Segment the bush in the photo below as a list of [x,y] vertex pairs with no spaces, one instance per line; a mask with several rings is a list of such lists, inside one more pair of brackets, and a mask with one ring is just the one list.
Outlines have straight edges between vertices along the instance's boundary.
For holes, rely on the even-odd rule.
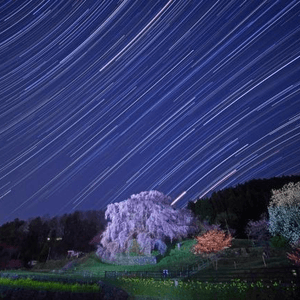
[[297,248],[293,250],[292,253],[287,253],[287,256],[290,261],[295,265],[300,267],[300,248]]
[[254,239],[258,241],[264,241],[269,239],[270,238],[270,234],[268,230],[268,221],[264,218],[257,221],[254,221],[250,220],[247,224],[246,228],[245,229],[245,233],[247,234],[248,238]]
[[289,246],[289,244],[288,240],[284,237],[280,235],[279,235],[272,237],[270,240],[271,246],[274,248],[285,248]]

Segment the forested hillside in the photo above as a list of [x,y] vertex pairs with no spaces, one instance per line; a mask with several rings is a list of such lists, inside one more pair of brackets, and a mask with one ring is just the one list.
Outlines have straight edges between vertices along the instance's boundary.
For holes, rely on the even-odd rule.
[[270,201],[272,189],[278,189],[290,182],[296,182],[300,181],[300,176],[284,176],[282,177],[276,177],[268,179],[254,179],[239,185],[215,192],[209,197],[202,199],[197,199],[196,202],[192,201],[188,202],[188,208],[192,210],[196,216],[198,216],[200,220],[207,220],[209,223],[214,224],[219,223],[225,230],[227,226],[236,230],[236,237],[242,238],[246,238],[244,231],[246,225],[249,220],[258,220],[264,213],[268,218],[267,211],[268,213],[267,207]]
[[[95,244],[99,244],[100,233],[106,229],[108,222],[105,218],[105,211],[77,211],[73,213],[57,216],[51,218],[46,216],[33,218],[25,221],[16,219],[12,222],[4,223],[0,228],[0,267],[7,265],[9,261],[14,261],[18,266],[21,262],[25,265],[32,260],[46,261],[48,259],[54,259],[65,258],[68,250],[73,250],[85,252],[85,253],[96,250]],[[268,220],[268,205],[270,201],[272,189],[280,189],[284,185],[290,182],[300,182],[300,176],[290,176],[267,179],[255,179],[245,183],[213,193],[210,197],[189,202],[188,207],[201,222],[205,220],[212,224],[220,224],[224,230],[231,229],[235,230],[235,238],[247,238],[245,231],[246,224],[251,220],[257,221],[263,214]],[[201,225],[200,221],[197,226]]]
[[[52,218],[46,216],[33,218],[25,221],[16,219],[12,222],[5,223],[0,228],[0,262],[5,263],[12,259],[17,259],[21,261],[26,265],[31,260],[45,261],[51,259],[65,258],[68,250],[74,250],[85,252],[94,251],[95,247],[89,243],[97,233],[105,228],[107,222],[104,217],[104,211],[77,211],[71,214],[65,214],[61,216],[57,216]],[[8,251],[13,247],[14,251]]]

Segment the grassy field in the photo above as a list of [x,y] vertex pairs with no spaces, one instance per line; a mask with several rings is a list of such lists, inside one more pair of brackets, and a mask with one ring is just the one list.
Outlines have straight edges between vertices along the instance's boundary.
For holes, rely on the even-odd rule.
[[[190,249],[197,242],[194,240],[184,240],[180,249],[175,244],[169,245],[165,257],[161,258],[156,265],[132,266],[121,266],[104,263],[101,262],[94,253],[90,253],[76,261],[66,272],[59,274],[59,270],[70,260],[54,261],[49,261],[46,263],[36,265],[31,271],[14,271],[15,274],[40,274],[43,269],[43,274],[54,278],[61,277],[69,277],[85,278],[90,276],[95,279],[99,279],[119,287],[125,290],[131,295],[131,299],[223,299],[272,299],[273,295],[281,295],[280,299],[288,299],[287,296],[294,297],[293,290],[295,287],[292,282],[290,286],[281,287],[280,283],[276,282],[266,284],[262,282],[251,283],[247,283],[237,280],[227,283],[223,282],[211,283],[202,282],[195,280],[179,280],[175,285],[175,281],[170,279],[162,280],[130,278],[103,279],[104,271],[160,271],[164,269],[173,270],[185,270],[188,265],[190,270],[192,265],[197,265],[202,263],[207,260],[191,253]],[[225,250],[223,258],[218,261],[218,272],[233,269],[258,269],[289,266],[291,265],[286,256],[287,249],[270,249],[270,257],[265,260],[267,268],[262,259],[263,247],[252,247],[252,243],[247,240],[241,240],[235,239],[230,249]],[[203,274],[215,271],[212,264],[205,269],[198,272]],[[244,248],[244,255],[237,256],[232,253],[241,249]],[[283,295],[281,291],[286,291]]]
[[[164,269],[175,270],[185,270],[188,266],[200,264],[208,260],[194,254],[190,251],[191,247],[197,242],[194,240],[187,240],[182,242],[182,245],[179,251],[176,245],[169,245],[166,256],[161,259],[156,265],[134,266],[120,266],[103,263],[98,259],[94,253],[92,253],[78,261],[81,262],[75,267],[77,271],[88,271],[96,273],[100,271],[159,271]],[[224,253],[224,258],[218,261],[218,268],[226,268],[236,266],[238,268],[259,268],[264,266],[262,258],[263,247],[252,247],[251,241],[245,240],[233,240],[232,247],[227,251],[234,251],[234,249],[246,248],[249,252],[246,257],[241,256],[237,258],[230,254],[226,255],[226,249]],[[290,263],[286,256],[286,249],[271,249],[270,251],[271,257],[266,262],[268,266],[283,266],[290,265]]]
[[[121,266],[104,263],[96,256],[94,252],[88,254],[84,257],[80,258],[71,270],[81,272],[86,271],[101,275],[105,271],[158,271],[164,269],[185,269],[187,266],[200,264],[207,260],[193,254],[189,249],[197,242],[192,239],[183,241],[180,251],[175,244],[169,245],[165,257],[161,258],[156,265],[132,266]],[[252,247],[252,242],[248,240],[233,239],[232,246],[229,250],[243,248],[248,249],[249,252],[247,257],[234,257],[230,254],[226,256],[218,262],[218,266],[227,268],[229,265],[234,266],[234,260],[237,267],[243,268],[258,267],[263,266],[263,261],[261,256],[263,251],[263,247]],[[271,249],[271,258],[267,259],[267,264],[271,266],[277,266],[290,265],[290,263],[286,256],[286,250]],[[71,260],[66,260],[59,261],[49,261],[46,263],[37,264],[31,271],[46,270],[48,271],[60,269]]]
[[256,299],[264,299],[268,300],[275,299],[300,299],[297,297],[296,284],[287,287],[281,285],[277,282],[270,284],[266,284],[262,281],[258,281],[254,283],[247,283],[240,280],[234,280],[229,283],[213,283],[197,281],[179,282],[177,287],[172,280],[168,280],[156,281],[152,279],[117,279],[108,281],[109,282],[127,291],[131,295],[130,300],[138,299],[139,300],[145,299],[162,300],[172,299],[177,300],[191,300],[195,299],[208,300],[215,299],[232,300],[236,299],[241,300]]
[[[194,240],[187,240],[182,242],[181,248],[179,251],[176,245],[169,245],[166,254],[156,265],[132,266],[120,266],[111,264],[103,263],[101,261],[95,254],[94,252],[88,254],[84,257],[80,258],[74,266],[70,271],[85,272],[83,271],[91,272],[103,277],[104,271],[157,271],[168,268],[177,269],[184,268],[189,265],[200,263],[204,260],[203,259],[194,255],[190,252],[190,248],[197,242]],[[49,261],[46,263],[42,263],[38,264],[32,268],[32,271],[37,271],[44,270],[48,271],[61,269],[63,265],[70,261],[68,260],[64,260],[63,263],[60,261]]]
[[28,278],[24,279],[20,279],[0,278],[0,287],[3,286],[7,286],[20,288],[37,289],[39,290],[56,291],[74,292],[81,293],[98,293],[100,290],[98,285],[96,284],[90,285],[92,284],[82,284],[82,285],[75,283],[76,284],[71,284],[55,282],[41,282]]

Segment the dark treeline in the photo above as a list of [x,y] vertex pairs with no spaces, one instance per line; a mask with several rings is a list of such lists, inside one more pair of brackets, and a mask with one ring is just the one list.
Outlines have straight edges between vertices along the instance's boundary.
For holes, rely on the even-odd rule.
[[197,217],[202,221],[206,220],[211,224],[215,224],[219,223],[224,230],[227,226],[236,230],[235,236],[238,238],[247,238],[244,231],[245,227],[249,220],[257,221],[263,216],[268,217],[268,212],[267,208],[270,201],[272,189],[279,189],[289,182],[296,182],[300,181],[300,176],[284,176],[282,177],[276,177],[269,179],[254,179],[242,184],[237,185],[237,186],[214,192],[210,197],[202,199],[197,199],[196,202],[192,201],[188,202],[188,208],[192,210]]
[[[33,218],[25,221],[16,219],[14,221],[3,224],[0,228],[0,269],[10,261],[17,260],[26,266],[29,261],[36,260],[43,262],[49,259],[57,259],[66,258],[68,250],[80,251],[87,253],[97,249],[90,241],[106,228],[108,222],[105,218],[105,211],[77,211],[71,214],[67,214],[50,218],[46,216]],[[296,182],[300,181],[300,176],[278,177],[268,179],[255,179],[242,184],[213,193],[210,197],[189,202],[188,206],[201,222],[205,220],[211,224],[215,224],[219,223],[223,229],[230,228],[236,230],[235,237],[240,238],[247,238],[244,231],[247,223],[251,220],[259,220],[263,215],[268,219],[268,213],[267,208],[270,201],[272,189],[279,189],[289,182]]]
[[15,219],[14,221],[3,224],[0,228],[0,261],[4,265],[3,261],[15,260],[19,260],[26,266],[29,261],[36,260],[43,262],[49,259],[56,259],[65,258],[68,250],[72,250],[81,251],[86,253],[95,250],[95,246],[88,243],[101,231],[105,229],[107,222],[104,217],[105,211],[85,211],[81,212],[77,211],[71,214],[65,214],[61,216],[57,216],[52,218],[46,216],[33,218],[26,221]]

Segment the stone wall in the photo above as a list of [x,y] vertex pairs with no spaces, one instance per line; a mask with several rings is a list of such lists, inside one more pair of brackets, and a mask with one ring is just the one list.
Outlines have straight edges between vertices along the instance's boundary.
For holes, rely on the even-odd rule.
[[134,256],[120,255],[116,257],[114,261],[107,261],[102,259],[103,261],[111,264],[122,265],[140,265],[155,264],[157,263],[157,259],[156,256]]

